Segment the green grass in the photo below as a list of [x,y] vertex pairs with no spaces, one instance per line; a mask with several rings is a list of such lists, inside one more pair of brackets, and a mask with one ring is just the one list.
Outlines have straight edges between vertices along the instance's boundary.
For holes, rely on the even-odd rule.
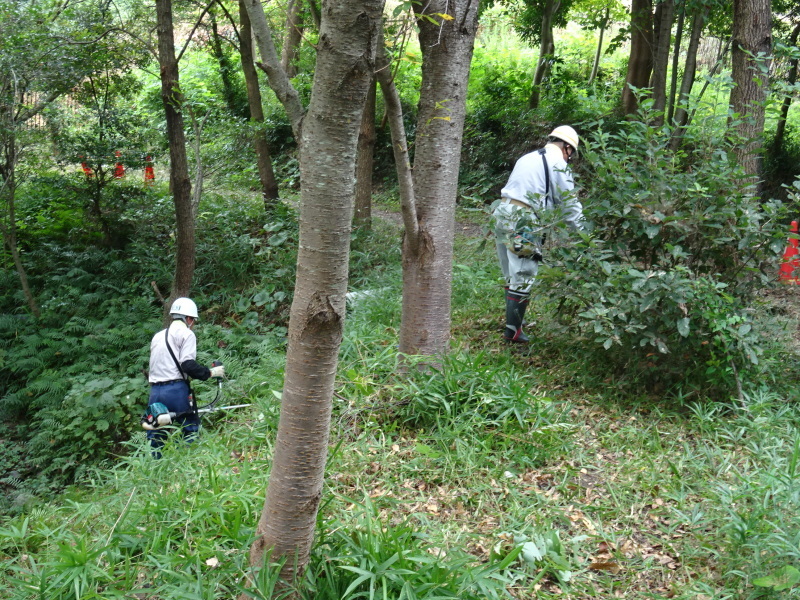
[[[480,249],[464,240],[457,242],[458,264],[454,284],[453,351],[437,372],[398,376],[396,347],[400,285],[396,266],[388,266],[372,287],[384,291],[350,306],[334,406],[332,444],[316,547],[301,590],[304,598],[650,598],[711,599],[800,598],[791,570],[800,566],[800,407],[775,389],[751,389],[743,401],[714,402],[621,393],[590,372],[580,374],[582,357],[569,353],[569,345],[547,337],[548,306],[541,298],[533,303],[539,335],[530,350],[500,345],[502,297],[491,248]],[[134,434],[125,454],[105,469],[92,469],[60,498],[34,504],[0,524],[0,590],[11,599],[148,598],[233,598],[241,588],[247,569],[247,553],[263,503],[277,421],[282,345],[273,342],[237,360],[235,348],[227,347],[232,378],[225,391],[230,402],[254,402],[253,408],[213,416],[197,444],[168,446],[164,461],[151,460],[142,433]],[[268,597],[277,572],[275,566],[260,570],[255,598]],[[379,228],[378,240],[394,234]]]

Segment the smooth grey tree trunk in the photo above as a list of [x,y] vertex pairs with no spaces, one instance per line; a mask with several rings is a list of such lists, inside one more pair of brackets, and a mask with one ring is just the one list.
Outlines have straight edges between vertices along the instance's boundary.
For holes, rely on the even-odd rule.
[[349,244],[353,209],[356,144],[367,92],[373,77],[376,45],[383,0],[341,0],[324,4],[314,81],[308,112],[304,112],[278,60],[260,0],[245,0],[261,53],[264,67],[284,104],[299,137],[301,183],[300,236],[295,289],[290,316],[284,385],[275,451],[265,502],[250,555],[251,567],[260,568],[269,551],[271,559],[287,558],[281,577],[288,585],[300,578],[305,568],[313,541],[318,507],[321,499],[328,444],[334,383],[344,322],[348,272]]
[[769,85],[769,65],[772,46],[771,23],[772,14],[770,0],[734,0],[733,38],[732,49],[732,77],[735,84],[730,95],[730,104],[734,113],[738,115],[732,123],[741,140],[736,149],[737,158],[751,182],[755,184],[758,180],[761,169],[760,153],[765,119],[765,107]]
[[[192,213],[192,203],[191,182],[189,176],[182,109],[184,99],[179,83],[178,64],[175,53],[171,0],[156,0],[158,48],[161,82],[161,94],[165,112],[170,154],[170,186],[173,196],[176,218],[176,263],[171,294],[173,298],[189,295],[195,266],[195,224]],[[164,319],[168,319],[165,306]]]
[[417,121],[413,176],[414,175],[416,236],[405,235],[403,246],[403,292],[399,350],[404,354],[433,356],[445,352],[449,346],[454,224],[468,77],[477,27],[478,0],[434,0],[428,3],[412,5],[417,15],[450,14],[452,20],[434,18],[435,23],[424,17],[418,19],[420,48],[422,53],[422,81]]

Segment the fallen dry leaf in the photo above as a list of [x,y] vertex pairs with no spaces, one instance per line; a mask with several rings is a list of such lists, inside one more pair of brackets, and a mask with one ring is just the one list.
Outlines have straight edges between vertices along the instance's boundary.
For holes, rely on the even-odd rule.
[[616,575],[621,571],[621,567],[618,563],[614,562],[594,562],[589,565],[589,569],[599,571],[606,571],[612,574]]

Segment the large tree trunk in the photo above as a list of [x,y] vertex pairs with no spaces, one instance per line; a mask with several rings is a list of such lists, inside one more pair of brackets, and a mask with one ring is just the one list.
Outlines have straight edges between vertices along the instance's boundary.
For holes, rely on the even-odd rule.
[[436,355],[445,352],[449,345],[454,222],[468,77],[477,25],[478,0],[433,0],[429,3],[412,5],[417,15],[450,14],[453,20],[422,18],[418,20],[420,45],[422,53],[422,84],[419,103],[414,164],[414,183],[416,191],[416,216],[419,232],[415,239],[406,235],[403,245],[403,297],[399,349],[404,354]]
[[[658,31],[655,49],[652,78],[653,110],[658,111],[665,111],[666,105],[667,75],[671,45],[671,35],[674,13],[674,0],[664,0],[659,4]],[[656,120],[658,125],[663,122],[663,114]]]
[[[782,147],[789,110],[792,100],[792,94],[786,94],[781,105],[780,115],[777,123],[775,137],[773,141],[773,147],[777,149]],[[798,58],[792,58],[789,64],[789,72],[787,82],[790,86],[794,86],[797,80],[798,70]],[[800,33],[800,24],[798,24],[793,31],[789,43],[790,46],[796,46]]]
[[[382,7],[382,0],[341,0],[324,5],[310,109],[298,122],[300,149],[301,191],[300,237],[294,298],[290,315],[284,386],[275,452],[264,506],[250,555],[250,565],[260,568],[268,551],[272,560],[287,558],[282,574],[285,582],[297,581],[306,567],[313,540],[327,454],[333,389],[345,315],[350,233],[353,207],[356,143],[364,104],[374,69],[374,58]],[[284,82],[277,56],[261,43],[270,37],[260,0],[245,1],[271,79]],[[294,102],[285,88],[279,94]],[[293,105],[287,108],[296,115],[300,107]]]
[[183,97],[179,84],[178,64],[175,55],[171,0],[156,0],[159,58],[161,82],[161,93],[165,111],[170,154],[170,186],[173,196],[176,216],[177,242],[176,263],[172,291],[172,298],[189,295],[195,266],[195,224],[192,214],[191,182],[189,176],[182,109]]
[[282,47],[281,64],[289,77],[293,77],[297,74],[296,61],[299,49],[302,39],[303,28],[301,12],[302,4],[302,0],[289,0],[287,8],[286,29]]
[[553,18],[560,5],[560,0],[546,0],[543,11],[541,29],[541,43],[538,60],[533,82],[531,95],[529,101],[529,108],[538,108],[541,94],[541,85],[549,71],[555,50],[553,27]]
[[358,148],[356,166],[356,180],[354,225],[360,228],[369,230],[371,226],[372,182],[374,155],[374,150],[376,139],[376,128],[375,123],[376,109],[377,83],[374,79],[370,86],[367,97],[358,138]]
[[771,9],[770,0],[734,0],[733,36],[732,51],[732,77],[735,84],[730,95],[730,103],[733,111],[738,117],[734,118],[733,125],[741,140],[736,150],[737,158],[751,181],[754,185],[758,179],[761,168],[759,155],[761,147],[765,116],[765,106],[769,84],[769,59],[772,47],[771,26]]
[[683,137],[688,121],[688,103],[695,77],[699,43],[705,24],[707,16],[704,6],[698,6],[693,17],[691,33],[686,55],[686,59],[674,120],[675,127],[672,133],[670,144],[673,150],[677,149]]
[[628,115],[635,113],[638,108],[638,100],[632,88],[646,88],[649,82],[653,61],[652,47],[653,39],[652,12],[652,0],[632,0],[631,13],[631,47],[625,83],[622,95],[622,105],[624,113]]
[[239,0],[240,30],[240,54],[243,73],[245,79],[251,120],[255,123],[254,142],[257,166],[265,209],[267,211],[271,210],[279,196],[279,191],[272,164],[264,123],[262,100],[254,58],[252,42],[252,27],[243,0]]
[[685,20],[685,2],[682,2],[676,28],[675,40],[673,52],[671,77],[670,84],[670,89],[667,98],[667,122],[671,124],[673,121],[674,113],[675,97],[677,89],[679,59]]

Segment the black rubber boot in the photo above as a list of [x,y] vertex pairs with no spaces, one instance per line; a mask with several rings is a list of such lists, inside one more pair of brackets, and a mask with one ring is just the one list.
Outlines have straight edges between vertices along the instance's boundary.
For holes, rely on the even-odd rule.
[[507,290],[506,295],[506,326],[503,335],[504,340],[517,343],[529,343],[529,338],[522,332],[524,316],[529,300],[529,294],[511,290]]

